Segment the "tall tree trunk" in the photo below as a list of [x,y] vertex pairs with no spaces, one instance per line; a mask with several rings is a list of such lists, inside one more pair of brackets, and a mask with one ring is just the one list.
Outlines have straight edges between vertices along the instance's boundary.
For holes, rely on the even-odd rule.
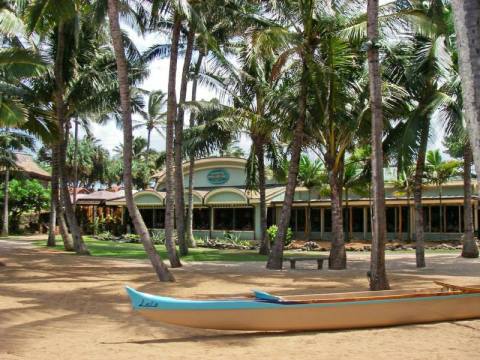
[[76,207],[77,194],[78,176],[78,124],[78,118],[75,118],[74,125],[74,174],[74,178],[73,185],[74,183],[73,194],[73,205],[75,209]]
[[[47,246],[52,247],[56,246],[56,236],[55,232],[56,228],[57,208],[58,204],[58,177],[54,173],[55,168],[53,163],[53,159],[52,160],[52,171],[50,189],[50,198],[51,196],[50,203],[49,224],[48,233]],[[52,158],[53,158],[53,149],[52,150]]]
[[310,241],[311,233],[311,190],[312,189],[308,188],[308,199],[306,212],[305,231],[305,239],[308,241]]
[[[186,224],[187,241],[189,247],[195,247],[196,245],[193,232],[193,211],[194,207],[193,200],[194,178],[195,155],[192,151],[189,156],[188,193],[188,204]],[[196,97],[198,82],[198,77],[200,69],[204,56],[204,52],[200,49],[199,54],[197,61],[195,65],[194,74],[194,78],[192,84],[192,93],[191,98],[192,102],[196,101]],[[195,116],[191,112],[189,122],[189,127],[192,128],[195,126]]]
[[329,169],[329,181],[331,189],[332,229],[331,249],[329,256],[329,268],[335,270],[341,270],[346,268],[346,254],[343,223],[342,188],[341,180],[343,177],[343,169],[335,170]]
[[462,253],[462,257],[469,258],[479,258],[479,251],[474,237],[473,230],[472,207],[472,191],[471,178],[472,150],[467,140],[464,149],[464,167],[463,171],[464,187],[464,229]]
[[185,112],[183,106],[186,100],[188,80],[195,36],[195,32],[191,26],[187,35],[187,42],[180,87],[180,95],[178,112],[175,127],[174,154],[175,158],[175,210],[177,234],[180,252],[180,255],[184,256],[188,254],[188,246],[185,235],[185,212],[184,189],[183,156],[183,138],[184,116]]
[[111,38],[113,43],[116,60],[122,112],[124,135],[124,157],[123,155],[125,195],[128,210],[136,231],[140,238],[152,265],[160,281],[175,281],[175,279],[159,256],[151,240],[148,230],[134,201],[133,196],[132,165],[132,121],[131,116],[130,93],[128,78],[128,72],[120,26],[118,16],[118,7],[117,0],[108,0],[108,12]]
[[372,172],[374,229],[373,233],[371,253],[370,280],[370,290],[384,290],[389,289],[389,285],[386,273],[385,260],[386,225],[385,206],[385,198],[383,168],[383,151],[382,147],[383,131],[383,122],[381,85],[381,75],[379,59],[378,42],[378,10],[379,4],[378,0],[369,0],[367,7],[367,31],[370,44],[368,51],[369,77],[370,91],[370,101],[372,112]]
[[4,194],[3,215],[3,222],[2,227],[1,236],[6,237],[9,235],[9,169],[7,168],[5,169],[4,186]]
[[416,266],[420,268],[426,266],[425,259],[424,228],[424,224],[422,200],[422,187],[426,154],[429,134],[430,123],[429,119],[423,119],[424,122],[420,137],[420,145],[417,158],[414,180],[414,196],[415,218],[415,231],[416,253]]
[[151,136],[152,128],[148,128],[147,131],[147,146],[146,150],[147,156],[147,163],[149,163],[150,159],[150,152]]
[[68,134],[63,134],[63,126],[60,126],[59,134],[61,143],[58,145],[59,149],[58,156],[59,154],[59,165],[58,169],[60,176],[60,198],[65,210],[66,219],[72,235],[75,253],[82,255],[90,255],[89,251],[83,240],[80,227],[77,220],[74,208],[71,202],[68,186],[68,182],[65,169],[66,151]]
[[257,159],[258,169],[259,188],[260,202],[260,228],[261,232],[259,253],[263,255],[268,255],[270,252],[270,242],[267,236],[267,213],[266,198],[266,194],[265,165],[264,144],[262,140],[257,140],[255,146],[255,155]]
[[172,41],[170,57],[168,87],[167,117],[166,136],[166,188],[165,211],[165,242],[167,249],[169,259],[172,267],[180,267],[181,263],[176,250],[174,235],[175,188],[174,179],[174,126],[176,119],[177,110],[176,95],[176,78],[178,54],[178,48],[181,24],[181,18],[177,12],[174,17],[174,22],[172,32]]
[[67,141],[65,133],[66,120],[65,115],[64,92],[64,70],[63,65],[64,61],[65,41],[64,23],[61,20],[58,25],[57,34],[57,44],[54,68],[55,86],[55,103],[57,120],[59,133],[57,170],[59,175],[60,185],[60,199],[64,206],[68,224],[73,238],[74,249],[77,254],[86,255],[90,254],[82,238],[81,231],[78,225],[74,210],[71,204],[70,195],[68,189],[68,184],[65,172],[66,150],[66,145]]
[[58,224],[65,251],[74,251],[73,237],[68,233],[70,232],[66,223],[64,211],[59,198],[59,187],[58,164],[58,145],[55,143],[52,147],[52,161],[51,190],[51,208],[47,246],[56,246],[55,235],[56,224]]
[[306,111],[307,99],[307,80],[308,82],[306,62],[304,58],[303,63],[303,75],[301,81],[301,87],[299,97],[299,116],[296,122],[291,147],[291,156],[283,205],[282,206],[281,215],[275,242],[268,259],[266,267],[269,269],[282,269],[283,265],[283,250],[291,215],[292,204],[293,202],[299,169],[299,163],[302,149]]
[[[465,110],[465,117],[469,131],[470,144],[473,152],[476,173],[480,175],[480,55],[480,0],[453,0],[452,4],[454,12],[454,19],[456,31],[456,39],[459,52],[459,63],[460,73],[462,80],[463,106]],[[477,176],[478,189],[480,189],[480,176]]]

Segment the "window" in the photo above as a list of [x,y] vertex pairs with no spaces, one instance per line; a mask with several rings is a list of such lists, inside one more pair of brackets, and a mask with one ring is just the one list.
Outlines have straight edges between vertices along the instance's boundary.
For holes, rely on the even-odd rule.
[[214,211],[214,229],[223,230],[233,230],[234,226],[234,209],[232,208],[215,208]]
[[363,222],[364,222],[363,215],[363,208],[352,208],[352,231],[355,232],[364,232],[363,227],[364,229]]
[[291,213],[290,224],[290,228],[295,232],[300,232],[305,231],[305,208],[292,208]]
[[321,209],[317,208],[312,208],[311,211],[310,215],[311,229],[312,232],[320,232],[321,230]]
[[440,207],[438,206],[433,206],[429,209],[431,209],[431,232],[441,232],[441,222]]
[[424,206],[423,209],[423,215],[424,231],[426,232],[430,232],[430,207]]
[[210,228],[210,209],[206,208],[194,208],[193,211],[193,229],[198,230],[209,230]]
[[254,208],[214,208],[214,229],[219,230],[227,230],[248,231],[252,231],[254,228]]
[[396,232],[396,224],[395,218],[396,212],[394,207],[388,207],[386,210],[386,216],[387,232],[393,233]]
[[324,231],[327,232],[331,232],[332,230],[332,212],[330,208],[324,210]]
[[153,228],[161,229],[165,227],[165,209],[153,209]]
[[446,220],[446,227],[445,231],[448,232],[459,232],[460,230],[460,226],[459,207],[457,206],[446,206],[444,208]]
[[409,212],[409,208],[405,206],[402,206],[401,209],[402,219],[402,223],[401,225],[403,234],[404,233],[408,233],[409,229],[409,223],[410,219]]
[[140,212],[144,222],[147,228],[152,228],[153,226],[153,209],[140,209]]
[[267,227],[269,227],[276,224],[276,208],[272,207],[268,207],[270,208],[267,208]]
[[238,208],[234,209],[235,220],[234,227],[235,230],[244,231],[252,231],[254,228],[254,209],[250,208]]

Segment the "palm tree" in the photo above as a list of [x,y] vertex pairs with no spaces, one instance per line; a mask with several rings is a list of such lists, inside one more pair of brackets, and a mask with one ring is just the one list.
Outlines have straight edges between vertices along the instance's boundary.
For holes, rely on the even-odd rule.
[[142,120],[135,120],[134,123],[133,130],[137,130],[143,128],[147,129],[147,146],[146,144],[147,161],[148,163],[151,143],[151,134],[154,130],[157,134],[163,135],[163,129],[165,125],[166,115],[164,110],[166,105],[166,95],[162,90],[158,90],[149,93],[146,112],[145,110],[138,113],[142,116]]
[[385,266],[386,217],[385,216],[385,197],[383,173],[383,152],[382,145],[383,135],[382,86],[379,58],[379,42],[378,19],[379,4],[378,0],[368,0],[367,10],[368,56],[371,112],[372,116],[372,175],[373,197],[373,212],[372,243],[370,273],[370,290],[384,290],[389,289]]
[[[313,41],[315,37],[313,15],[317,8],[315,1],[285,1],[276,5],[275,9],[279,17],[285,19],[284,23],[277,27],[272,28],[272,33],[279,39],[287,39],[291,40],[286,49],[283,48],[275,67],[274,74],[279,74],[289,57],[297,60],[297,77],[293,88],[296,93],[297,105],[296,109],[291,108],[293,102],[289,102],[289,109],[283,114],[288,114],[293,121],[290,128],[293,132],[290,147],[290,163],[283,204],[276,238],[267,262],[267,269],[282,269],[283,263],[283,250],[291,215],[291,211],[299,169],[299,164],[304,138],[304,131],[307,107],[308,87],[308,81],[311,74],[307,64],[312,58],[314,51]],[[290,95],[292,95],[292,87],[290,87]]]
[[125,151],[123,156],[124,168],[124,174],[125,196],[130,216],[149,258],[160,281],[174,281],[175,279],[161,259],[156,250],[151,240],[147,229],[139,211],[135,204],[133,197],[132,175],[131,171],[132,167],[132,127],[130,95],[128,76],[128,71],[119,19],[118,3],[117,0],[108,0],[108,13],[110,28],[110,33],[114,48],[116,60],[122,110],[124,138],[124,145]]
[[[469,131],[468,132],[472,147],[476,173],[480,175],[480,97],[479,93],[480,85],[480,65],[478,61],[478,51],[480,47],[478,34],[480,30],[480,3],[476,0],[453,0],[452,5],[454,12],[454,20],[455,24],[457,45],[459,52],[460,73],[462,80],[461,84],[465,97],[464,102],[465,116]],[[480,177],[477,177],[477,181],[480,185]]]
[[306,214],[306,226],[305,228],[306,240],[310,240],[311,230],[311,193],[313,189],[320,186],[325,180],[325,172],[323,167],[323,163],[319,160],[312,160],[306,155],[302,155],[300,159],[298,179],[298,184],[308,189],[308,202]]
[[437,149],[428,151],[426,157],[426,168],[425,177],[427,181],[433,184],[437,187],[439,192],[440,222],[440,232],[444,231],[444,225],[443,207],[442,200],[443,190],[443,186],[456,173],[459,163],[453,160],[449,161],[443,161],[440,151]]
[[479,258],[479,250],[474,237],[474,229],[472,215],[472,197],[471,174],[471,169],[473,158],[472,150],[468,140],[467,140],[464,147],[463,180],[464,178],[464,233],[462,251],[462,257],[469,258]]
[[2,225],[1,236],[9,236],[9,209],[8,205],[9,197],[9,179],[11,171],[16,169],[16,159],[17,161],[16,153],[23,150],[34,150],[34,139],[29,135],[8,129],[2,129],[0,132],[0,165],[4,172],[4,193],[3,216],[3,221]]

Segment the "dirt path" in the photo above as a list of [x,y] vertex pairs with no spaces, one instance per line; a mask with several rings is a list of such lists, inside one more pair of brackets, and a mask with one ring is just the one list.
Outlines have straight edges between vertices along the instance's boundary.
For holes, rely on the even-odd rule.
[[[313,264],[305,269],[273,272],[264,270],[262,263],[190,263],[175,271],[178,282],[174,284],[162,284],[157,282],[148,264],[142,261],[123,261],[83,257],[34,248],[26,242],[0,240],[0,262],[6,263],[7,267],[0,267],[0,359],[148,359],[246,359],[261,358],[286,359],[476,359],[480,351],[480,320],[366,330],[294,333],[243,333],[188,329],[149,322],[132,314],[123,287],[128,284],[142,291],[175,296],[196,297],[245,295],[254,287],[285,294],[365,289],[367,285],[368,254],[349,254],[349,269],[345,271],[316,271]],[[388,264],[391,284],[396,288],[412,288],[429,284],[433,280],[450,280],[459,283],[480,283],[480,260],[466,260],[454,255],[429,255],[427,259],[429,267],[418,272],[414,266],[414,255],[388,255]]]

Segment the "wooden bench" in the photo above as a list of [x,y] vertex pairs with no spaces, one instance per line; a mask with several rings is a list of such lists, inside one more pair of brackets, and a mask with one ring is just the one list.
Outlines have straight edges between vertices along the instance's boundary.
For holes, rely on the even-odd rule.
[[296,267],[296,262],[299,261],[313,261],[313,260],[317,261],[317,267],[318,269],[322,269],[324,260],[328,260],[330,256],[322,255],[324,256],[308,257],[286,257],[285,256],[284,261],[289,261],[291,269],[295,269]]

